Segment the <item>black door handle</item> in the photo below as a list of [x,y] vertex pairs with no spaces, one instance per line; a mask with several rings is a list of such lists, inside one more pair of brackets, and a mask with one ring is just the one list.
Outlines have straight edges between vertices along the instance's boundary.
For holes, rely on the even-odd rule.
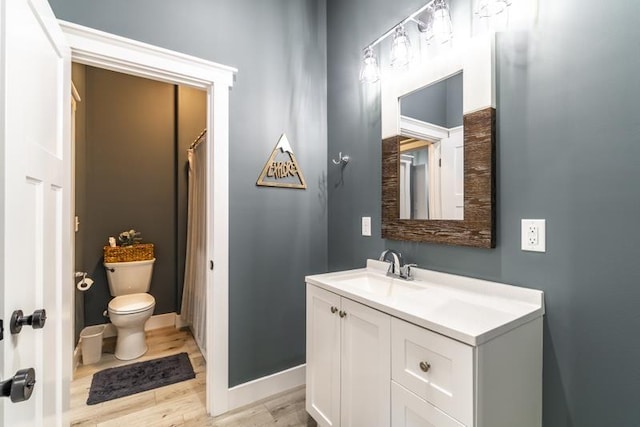
[[46,320],[46,309],[41,309],[39,310],[35,310],[33,314],[28,316],[24,316],[22,310],[15,310],[12,315],[10,322],[10,330],[12,334],[16,334],[20,333],[23,326],[26,325],[32,326],[33,329],[40,329],[44,327]]
[[35,370],[32,368],[18,370],[12,378],[0,383],[1,396],[10,398],[12,402],[16,403],[28,400],[31,396],[36,382],[35,375]]

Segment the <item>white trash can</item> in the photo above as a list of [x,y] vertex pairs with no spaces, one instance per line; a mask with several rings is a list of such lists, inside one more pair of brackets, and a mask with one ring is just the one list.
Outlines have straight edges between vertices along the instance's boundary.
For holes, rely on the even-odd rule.
[[96,363],[100,361],[102,352],[102,348],[103,334],[105,329],[105,325],[97,325],[95,326],[90,326],[83,329],[80,334],[80,338],[82,354],[82,360],[84,365]]

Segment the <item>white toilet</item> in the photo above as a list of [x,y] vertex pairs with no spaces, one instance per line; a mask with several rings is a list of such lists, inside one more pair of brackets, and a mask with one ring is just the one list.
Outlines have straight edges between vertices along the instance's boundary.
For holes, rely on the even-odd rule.
[[155,257],[153,260],[125,262],[104,263],[106,270],[111,295],[115,297],[108,303],[108,312],[110,320],[117,329],[117,339],[115,351],[115,358],[122,360],[131,360],[142,356],[147,350],[145,339],[144,325],[154,312],[155,300],[153,296],[147,293],[149,291]]

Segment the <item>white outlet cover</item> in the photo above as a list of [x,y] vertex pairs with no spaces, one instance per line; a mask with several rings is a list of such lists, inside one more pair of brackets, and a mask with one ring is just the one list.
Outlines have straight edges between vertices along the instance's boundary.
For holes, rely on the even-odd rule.
[[362,221],[361,232],[362,236],[371,236],[371,217],[362,217]]
[[546,219],[521,219],[521,248],[523,251],[546,252]]

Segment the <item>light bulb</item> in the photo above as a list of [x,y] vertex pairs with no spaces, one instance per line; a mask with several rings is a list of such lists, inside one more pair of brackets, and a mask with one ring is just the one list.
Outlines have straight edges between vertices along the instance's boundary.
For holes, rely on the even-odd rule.
[[411,44],[407,34],[403,26],[399,25],[395,30],[393,37],[391,52],[391,57],[390,61],[391,67],[398,69],[402,69],[407,67],[411,59]]
[[380,77],[377,59],[371,47],[367,47],[365,50],[360,74],[360,81],[364,83],[374,83],[378,81]]
[[432,30],[434,39],[442,43],[446,43],[452,38],[452,24],[448,5],[445,0],[435,0],[433,8],[433,19]]

